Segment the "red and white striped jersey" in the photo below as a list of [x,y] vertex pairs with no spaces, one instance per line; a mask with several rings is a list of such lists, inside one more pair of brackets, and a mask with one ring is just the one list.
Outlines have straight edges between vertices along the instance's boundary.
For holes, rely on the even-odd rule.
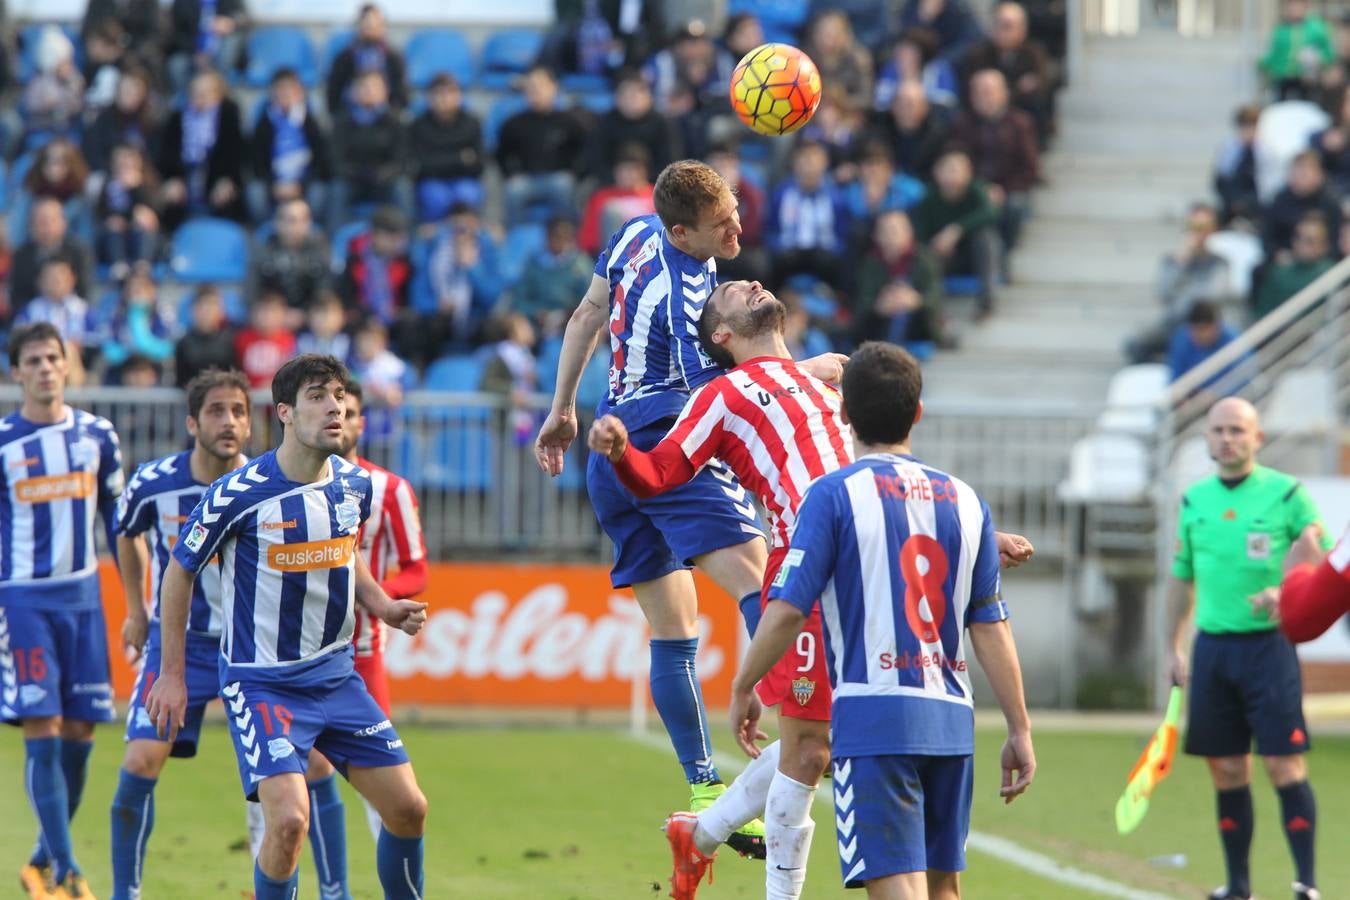
[[[362,458],[358,458],[357,464],[370,475],[372,485],[371,498],[371,514],[359,532],[359,546],[374,578],[383,584],[392,572],[425,558],[426,550],[420,523],[417,500],[411,486],[407,480]],[[367,656],[382,652],[384,641],[383,630],[385,625],[357,603],[355,629],[353,640],[356,656]]]
[[818,478],[852,463],[852,438],[841,417],[841,396],[835,388],[801,370],[791,359],[761,357],[746,361],[696,391],[663,442],[675,442],[696,471],[715,456],[729,467],[743,485],[761,500],[769,516],[772,547],[786,547],[799,503],[807,487]]

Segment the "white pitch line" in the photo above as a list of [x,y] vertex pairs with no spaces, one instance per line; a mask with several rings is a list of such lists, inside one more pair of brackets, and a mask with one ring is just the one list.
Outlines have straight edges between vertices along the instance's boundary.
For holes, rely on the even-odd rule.
[[[1122,900],[1176,900],[1169,896],[1135,888],[1099,875],[1062,864],[1051,857],[1029,849],[1003,837],[971,830],[968,837],[968,847],[1051,881]],[[630,732],[629,736],[634,742],[656,749],[670,751],[669,742],[664,736],[649,732]],[[744,769],[746,761],[722,751],[714,751],[712,761],[720,769],[738,773]],[[816,802],[833,812],[832,796],[829,791],[817,793]]]

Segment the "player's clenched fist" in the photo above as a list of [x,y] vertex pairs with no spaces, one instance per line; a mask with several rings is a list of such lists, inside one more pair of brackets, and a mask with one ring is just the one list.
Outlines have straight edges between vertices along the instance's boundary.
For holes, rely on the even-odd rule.
[[390,602],[385,612],[384,621],[392,627],[398,628],[409,635],[415,635],[421,630],[427,619],[427,603],[409,600],[395,600]]
[[592,451],[605,455],[612,461],[617,461],[623,457],[628,445],[628,433],[626,427],[620,419],[611,415],[606,415],[593,424],[588,437],[588,445]]

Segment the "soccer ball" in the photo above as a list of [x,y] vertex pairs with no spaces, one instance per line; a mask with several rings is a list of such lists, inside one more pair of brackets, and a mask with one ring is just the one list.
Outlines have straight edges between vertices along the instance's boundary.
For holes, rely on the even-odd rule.
[[822,88],[820,74],[813,61],[801,50],[788,44],[770,43],[759,46],[745,55],[733,71],[730,81],[730,98],[733,109],[741,120],[755,132],[770,136],[779,136],[793,132],[808,122],[820,103]]

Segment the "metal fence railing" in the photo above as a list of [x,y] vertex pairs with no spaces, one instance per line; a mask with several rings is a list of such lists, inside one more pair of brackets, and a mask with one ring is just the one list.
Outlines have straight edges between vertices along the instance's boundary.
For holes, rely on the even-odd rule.
[[[418,494],[429,552],[434,559],[515,558],[538,560],[603,560],[610,548],[596,521],[585,492],[585,433],[591,417],[583,415],[579,440],[569,452],[563,476],[553,480],[537,470],[531,444],[547,401],[541,396],[531,411],[512,410],[494,394],[411,392],[398,410],[368,406],[363,456],[410,479]],[[913,434],[914,450],[928,463],[956,474],[975,488],[989,504],[1000,528],[1029,534],[1043,556],[1061,557],[1067,544],[1070,521],[1055,489],[1067,474],[1070,447],[1090,429],[1095,409],[1074,413],[1007,410],[993,405],[929,409]],[[127,468],[187,446],[183,394],[173,389],[133,390],[109,387],[71,390],[69,403],[109,418],[117,428]],[[267,395],[254,396],[253,436],[249,450],[253,455],[276,445],[281,435]],[[17,386],[0,385],[0,409],[13,410],[21,402]]]

